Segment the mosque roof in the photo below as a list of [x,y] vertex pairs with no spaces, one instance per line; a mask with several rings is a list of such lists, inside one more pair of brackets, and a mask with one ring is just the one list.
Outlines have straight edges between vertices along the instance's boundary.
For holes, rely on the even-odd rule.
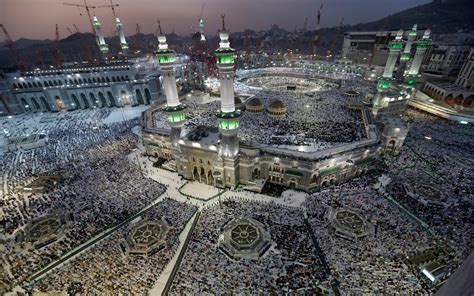
[[270,104],[269,107],[269,108],[276,109],[281,109],[286,108],[285,104],[280,100],[278,99],[273,100]]
[[254,107],[263,106],[263,104],[261,100],[261,99],[255,97],[251,99],[246,103],[249,106]]

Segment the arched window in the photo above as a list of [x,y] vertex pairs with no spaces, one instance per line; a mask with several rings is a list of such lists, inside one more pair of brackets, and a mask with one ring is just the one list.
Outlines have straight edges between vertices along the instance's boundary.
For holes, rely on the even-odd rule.
[[111,91],[107,91],[107,95],[110,103],[110,106],[116,106],[115,100],[113,96]]

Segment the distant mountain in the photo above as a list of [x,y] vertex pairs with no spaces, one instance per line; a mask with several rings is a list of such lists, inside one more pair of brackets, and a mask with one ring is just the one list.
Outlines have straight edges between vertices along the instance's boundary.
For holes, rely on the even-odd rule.
[[34,40],[25,38],[21,38],[15,41],[14,40],[15,47],[20,49],[21,48],[27,48],[33,46],[48,44],[49,44],[53,41],[49,40]]
[[370,23],[360,24],[349,27],[350,30],[357,31],[364,31],[385,29],[386,30],[397,30],[401,28],[410,28],[415,24],[422,28],[429,28],[436,33],[453,33],[461,30],[466,31],[470,31],[474,30],[474,0],[439,0],[426,4],[417,6],[400,12]]
[[[418,23],[418,28],[430,28],[434,34],[445,33],[452,33],[460,31],[474,31],[474,0],[435,0],[433,2],[408,9],[373,22],[340,27],[323,28],[318,31],[319,41],[317,49],[319,54],[326,55],[329,51],[334,54],[339,52],[342,46],[344,32],[352,31],[396,30],[402,28],[407,29]],[[33,65],[47,65],[51,63],[58,48],[63,54],[66,61],[77,61],[100,55],[95,44],[95,36],[91,33],[75,33],[57,42],[49,40],[32,40],[24,38],[15,41],[15,48],[22,60]],[[250,49],[281,50],[290,49],[301,52],[312,53],[312,45],[316,31],[303,32],[299,31],[289,32],[275,24],[269,29],[256,32],[248,29],[244,32],[231,32],[230,39],[232,46],[238,50],[242,50],[247,44]],[[153,34],[141,34],[126,37],[132,52],[155,52],[157,45],[157,37]],[[169,46],[178,52],[189,53],[190,46],[193,42],[192,36],[182,36],[173,33],[167,34]],[[13,60],[9,51],[2,47],[0,51],[0,68],[5,69],[13,66]],[[111,54],[117,54],[120,50],[120,42],[117,36],[106,38]],[[211,49],[217,46],[216,34],[207,34],[206,39]]]

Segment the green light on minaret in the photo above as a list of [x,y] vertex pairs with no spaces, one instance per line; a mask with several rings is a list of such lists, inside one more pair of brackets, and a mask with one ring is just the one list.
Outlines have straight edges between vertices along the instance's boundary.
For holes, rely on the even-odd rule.
[[234,56],[231,54],[227,55],[222,55],[218,56],[218,63],[225,63],[223,64],[232,63],[234,62]]
[[377,87],[377,88],[382,90],[389,89],[391,84],[390,81],[382,80],[378,82]]
[[418,48],[419,47],[425,48],[430,46],[431,44],[431,42],[427,40],[421,40],[423,41],[419,41],[417,44]]
[[167,120],[168,118],[168,122],[174,123],[175,122],[180,122],[185,120],[185,116],[183,112],[176,112],[168,115]]
[[395,49],[402,49],[403,47],[403,43],[401,42],[393,42],[390,44],[390,48]]
[[415,85],[416,84],[416,80],[415,78],[410,76],[411,77],[407,77],[405,80],[405,83],[409,86]]
[[175,60],[173,56],[169,55],[161,55],[157,58],[159,59],[159,63],[167,63],[174,62],[174,60]]
[[238,128],[239,126],[239,121],[236,117],[235,119],[223,119],[219,120],[219,128],[227,130],[233,130]]
[[406,61],[410,60],[411,56],[410,53],[403,53],[400,58],[402,61]]

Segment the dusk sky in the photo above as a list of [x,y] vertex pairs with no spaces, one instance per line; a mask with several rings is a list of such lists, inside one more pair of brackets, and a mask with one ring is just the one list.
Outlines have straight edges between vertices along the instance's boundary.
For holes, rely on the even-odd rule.
[[[380,18],[417,5],[429,2],[428,0],[327,0],[323,1],[315,0],[207,0],[205,6],[203,17],[206,24],[206,32],[212,34],[216,32],[220,23],[220,14],[224,13],[226,17],[226,26],[231,31],[242,31],[244,27],[256,30],[269,28],[273,23],[290,30],[303,27],[305,16],[309,18],[308,29],[314,29],[316,25],[316,16],[319,6],[324,2],[321,20],[321,27],[333,26],[338,24],[343,16],[345,24],[354,24],[376,20]],[[0,23],[4,24],[11,36],[15,40],[22,37],[36,39],[54,39],[55,23],[59,25],[60,37],[64,39],[68,34],[67,27],[74,31],[73,23],[77,25],[81,32],[92,31],[85,10],[63,5],[62,2],[82,3],[82,0],[0,0]],[[135,33],[136,23],[139,23],[144,33],[156,32],[156,19],[161,19],[162,25],[166,32],[174,31],[179,34],[187,34],[191,32],[191,26],[195,27],[204,0],[114,0],[114,3],[121,5],[116,10],[123,23],[127,35]],[[110,8],[101,8],[93,10],[102,23],[103,31],[106,36],[112,35],[114,25]],[[88,5],[109,5],[109,0],[89,0]],[[0,40],[4,40],[3,32],[0,34]]]

